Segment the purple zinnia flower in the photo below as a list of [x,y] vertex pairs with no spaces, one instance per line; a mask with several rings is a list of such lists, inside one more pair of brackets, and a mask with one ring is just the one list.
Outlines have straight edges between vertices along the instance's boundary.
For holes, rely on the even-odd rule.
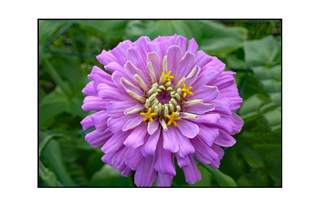
[[137,186],[152,186],[158,173],[157,186],[171,186],[172,179],[176,174],[174,159],[174,153],[178,166],[183,169],[186,182],[193,184],[201,179],[200,173],[195,163],[193,155],[200,161],[218,169],[224,152],[219,146],[226,147],[233,146],[236,141],[231,135],[239,133],[243,125],[242,119],[232,112],[240,107],[242,101],[233,77],[236,73],[229,71],[224,72],[225,64],[215,57],[210,56],[201,50],[197,52],[198,46],[194,39],[189,40],[187,51],[186,48],[187,38],[177,35],[172,36],[160,36],[152,41],[147,37],[140,37],[137,41],[133,42],[126,40],[110,51],[103,50],[101,54],[97,56],[98,61],[103,64],[106,71],[112,72],[112,76],[95,65],[88,77],[92,81],[88,83],[82,92],[87,95],[82,106],[85,111],[99,111],[86,117],[81,123],[85,130],[95,127],[94,131],[86,135],[86,139],[92,147],[98,147],[102,145],[101,149],[105,154],[101,160],[120,172],[127,177],[133,169],[135,171],[134,181]]

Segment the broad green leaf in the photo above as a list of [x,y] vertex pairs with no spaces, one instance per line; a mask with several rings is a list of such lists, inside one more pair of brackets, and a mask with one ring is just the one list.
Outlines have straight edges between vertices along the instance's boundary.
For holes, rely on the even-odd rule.
[[198,20],[149,20],[145,21],[141,20],[135,20],[129,22],[126,28],[126,37],[133,41],[137,40],[141,36],[148,36],[152,40],[159,36],[171,36],[175,34],[185,36],[188,40],[194,38],[198,41],[198,45],[201,40],[201,34],[200,25]]
[[43,51],[43,49],[40,45],[38,51],[39,49],[39,56],[38,57],[39,61],[38,65],[39,63],[39,67],[41,65],[43,60],[43,56],[45,55]]
[[246,28],[240,27],[228,27],[216,22],[209,20],[200,20],[201,24],[202,37],[201,42],[199,49],[204,51],[212,55],[224,53],[229,53],[238,49],[242,47],[244,43],[247,32]]
[[239,115],[242,116],[247,114],[250,113],[258,111],[258,109],[262,106],[263,102],[259,96],[260,95],[256,94],[252,96],[243,101],[243,102],[239,110]]
[[[51,167],[50,168],[57,176],[59,181],[65,186],[74,186],[74,182],[72,180],[69,174],[63,161],[60,148],[60,144],[59,142],[55,140],[51,140],[47,145],[45,149],[44,149],[41,157],[49,163]],[[44,139],[48,134],[49,133],[45,132],[39,131],[39,142],[42,142]]]
[[41,45],[43,44],[56,32],[60,25],[62,25],[62,22],[57,22],[50,20],[39,20],[39,45]]
[[73,23],[78,26],[82,29],[90,33],[91,34],[109,38],[114,39],[120,39],[124,37],[125,33],[125,28],[129,20],[54,20],[57,22],[64,22]]
[[262,80],[260,81],[266,92],[268,93],[281,92],[281,82],[279,82],[273,79],[265,79],[267,80]]
[[274,93],[269,93],[270,96],[273,101],[277,104],[278,104],[279,107],[281,104],[281,92],[272,92]]
[[40,157],[43,150],[44,150],[46,146],[53,137],[59,137],[64,135],[60,133],[50,133],[46,135],[39,145],[39,155]]
[[259,40],[250,40],[246,41],[244,45],[245,59],[246,63],[251,67],[256,66],[272,66],[281,64],[281,49],[276,39],[272,36],[269,36]]
[[257,152],[253,150],[248,147],[242,146],[241,149],[242,154],[244,158],[249,165],[250,167],[255,168],[262,168],[264,167],[264,163],[262,158]]
[[278,78],[280,81],[281,79],[281,65],[277,65],[271,68],[267,68],[266,66],[260,66],[252,67],[252,69],[256,78],[259,80],[269,79],[273,79]]
[[233,178],[232,178],[229,176],[223,173],[218,169],[211,168],[213,169],[211,170],[215,177],[219,185],[219,186],[224,187],[237,187],[237,185]]
[[125,177],[121,175],[122,174],[113,169],[108,165],[104,165],[101,170],[97,171],[92,177],[91,182],[90,180],[89,186],[104,186],[113,187],[118,186],[125,187],[134,186],[130,177]]
[[234,69],[247,69],[247,65],[243,60],[237,59],[234,55],[230,55],[228,56],[227,57],[227,62],[226,64],[229,68]]
[[264,114],[265,119],[266,119],[270,126],[272,131],[277,132],[275,131],[279,132],[279,129],[281,132],[281,107],[279,107],[275,109]]
[[[62,187],[62,184],[58,181],[56,176],[53,172],[48,170],[43,164],[40,159],[39,162],[39,176],[43,181],[45,185],[45,186],[52,187]],[[40,186],[41,188],[41,185]]]
[[67,97],[66,96],[62,91],[58,85],[54,90],[45,96],[39,104],[39,125],[41,126],[46,121],[52,117],[53,117],[59,114],[65,110],[69,106],[69,102]]

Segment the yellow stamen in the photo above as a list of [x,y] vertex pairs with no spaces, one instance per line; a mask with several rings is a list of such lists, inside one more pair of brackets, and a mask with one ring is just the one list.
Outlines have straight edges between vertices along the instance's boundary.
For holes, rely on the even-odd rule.
[[189,89],[192,89],[192,86],[191,86],[187,88],[186,89],[186,85],[187,84],[183,83],[183,88],[180,90],[184,92],[183,95],[184,99],[185,98],[187,94],[193,95],[193,93],[189,91],[191,90]]
[[171,79],[175,77],[174,76],[170,76],[170,73],[173,71],[169,71],[167,74],[163,72],[160,74],[164,75],[164,79],[163,77],[162,82],[166,81],[167,79],[170,83],[171,81]]
[[143,121],[149,120],[147,121],[152,122],[153,122],[153,120],[152,116],[154,116],[158,113],[151,113],[151,109],[150,107],[147,113],[142,112],[139,114],[145,116],[144,120]]
[[176,128],[177,126],[176,121],[179,120],[181,120],[181,117],[177,117],[175,113],[176,112],[172,112],[172,113],[171,117],[170,115],[166,115],[167,118],[169,118],[169,121],[167,125],[169,126],[173,123]]

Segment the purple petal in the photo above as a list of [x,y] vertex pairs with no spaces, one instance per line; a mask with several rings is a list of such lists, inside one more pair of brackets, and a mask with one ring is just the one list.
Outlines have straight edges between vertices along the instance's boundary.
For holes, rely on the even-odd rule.
[[129,104],[129,101],[110,101],[107,105],[108,115],[111,117],[116,117],[123,116],[124,114],[124,110],[134,106],[138,104],[132,100]]
[[138,115],[132,114],[130,115],[126,115],[118,117],[110,117],[107,122],[108,128],[114,133],[115,133],[122,130],[122,128],[126,123],[129,119],[135,118]]
[[95,87],[94,86],[94,82],[92,81],[88,83],[82,91],[82,93],[88,96],[97,96],[97,91]]
[[125,71],[123,67],[123,65],[122,67],[119,63],[115,62],[113,62],[109,63],[110,64],[104,66],[105,70],[110,72],[112,73],[116,71],[118,71],[122,73],[125,73]]
[[110,139],[102,146],[101,151],[107,154],[108,153],[116,152],[118,150],[123,146],[123,143],[130,133],[128,132],[126,132],[120,131],[112,135]]
[[136,170],[138,166],[143,158],[142,154],[140,153],[141,147],[142,146],[135,148],[129,148],[126,153],[125,158],[125,163],[127,166],[133,170]]
[[199,129],[198,125],[189,121],[182,119],[176,122],[179,130],[180,130],[183,135],[189,138],[194,138],[199,133]]
[[[134,114],[135,116],[127,121],[123,127],[122,128],[123,131],[126,131],[134,128],[140,124],[143,120],[143,118],[139,115]],[[145,129],[145,133],[147,133],[147,129]]]
[[176,138],[176,135],[174,131],[173,127],[169,127],[167,131],[162,130],[163,142],[163,148],[166,150],[174,153],[178,151],[179,150],[179,146],[178,142]]
[[191,52],[186,52],[184,56],[180,62],[178,64],[176,72],[177,76],[177,81],[184,77],[187,77],[189,73],[190,73],[193,68],[194,63],[195,59],[194,54],[190,53]]
[[154,156],[154,155],[157,145],[160,135],[160,132],[158,132],[151,135],[147,135],[146,138],[147,136],[147,140],[146,142],[141,149],[141,151],[142,155],[146,157],[150,156]]
[[206,126],[202,124],[198,124],[200,131],[199,129],[199,134],[196,136],[198,137],[204,141],[208,146],[212,146],[214,142],[219,135],[219,133],[218,129],[214,128],[211,128]]
[[[129,48],[127,52],[127,57],[130,62],[144,73],[146,74],[149,70],[147,66],[147,59],[146,61],[147,55],[145,54],[144,58],[141,54],[140,48],[134,46],[130,48]],[[138,75],[142,78],[146,76],[141,77],[140,74]]]
[[120,81],[123,87],[126,91],[129,90],[133,92],[139,96],[143,96],[144,94],[144,93],[141,89],[134,85],[130,82],[128,84],[127,80],[126,82],[124,78],[121,78]]
[[202,114],[198,115],[198,119],[197,119],[190,120],[197,123],[201,123],[208,124],[215,123],[220,119],[220,115],[216,113],[210,113],[206,114]]
[[200,99],[204,101],[202,102],[207,102],[212,100],[216,98],[219,94],[219,91],[217,87],[215,87],[203,86],[202,88],[198,89],[192,93],[194,93],[193,99]]
[[188,48],[187,52],[189,52],[195,54],[196,54],[196,53],[198,49],[198,45],[193,37],[192,39],[190,39],[188,44]]
[[156,158],[155,156],[150,156],[152,157],[143,158],[138,166],[134,176],[134,181],[135,185],[142,187],[150,187],[156,179],[156,171],[154,168],[154,166]]
[[143,62],[146,63],[147,61],[147,53],[149,52],[148,50],[147,43],[151,41],[150,40],[149,37],[143,36],[141,37],[131,45],[138,48],[142,58]]
[[225,68],[225,64],[216,57],[212,57],[214,58],[207,64],[205,64],[207,65],[203,67],[204,71],[207,67],[213,67],[215,70],[216,71],[219,73],[221,73]]
[[213,111],[215,108],[215,104],[211,103],[204,103],[202,104],[197,104],[190,106],[185,107],[185,111],[189,113],[198,114],[204,114],[208,112]]
[[113,83],[114,81],[114,83],[119,89],[124,90],[124,89],[120,81],[121,78],[125,76],[122,75],[124,74],[118,71],[114,71],[116,72],[112,73],[112,78],[111,76]]
[[108,86],[110,85],[104,84],[99,84],[97,88],[99,97],[109,101],[114,100],[122,101],[126,100],[130,100],[132,98],[124,90],[120,90],[120,89],[113,87]]
[[174,131],[179,145],[179,149],[177,153],[180,157],[185,157],[189,155],[194,153],[195,151],[195,150],[189,139],[183,135],[181,133],[178,129],[171,127]]
[[227,117],[227,118],[231,119],[234,124],[234,128],[233,129],[232,134],[235,134],[240,132],[244,123],[242,119],[236,114],[235,113],[231,113],[233,114]]
[[140,125],[131,131],[131,133],[123,143],[125,145],[130,148],[136,148],[144,144],[145,138],[147,134],[147,130],[145,125]]
[[167,72],[170,71],[172,71],[171,75],[173,75],[173,76],[177,73],[176,69],[179,61],[180,61],[182,57],[182,53],[181,48],[175,45],[173,45],[169,47],[167,53]]
[[161,43],[159,42],[148,42],[147,45],[150,52],[153,52],[155,53],[159,56],[160,60],[160,64],[163,59],[164,55],[163,53],[162,55],[161,47]]
[[[196,70],[194,74],[190,77],[188,76],[191,74],[188,75],[184,83],[188,86],[194,85],[193,84],[197,79],[201,69],[200,68],[199,66],[196,66]],[[192,72],[191,70],[190,74]]]
[[229,119],[224,117],[220,117],[219,121],[216,123],[210,124],[210,127],[214,127],[222,129],[230,133],[232,132],[234,127],[234,123]]
[[159,120],[154,120],[153,122],[149,122],[148,125],[147,129],[149,134],[151,135],[155,133],[158,129],[159,125]]
[[211,61],[212,61],[213,57],[209,55],[208,55],[204,52],[201,50],[199,51],[198,51],[195,57],[195,64],[199,66],[201,68],[202,68]]
[[82,107],[83,110],[86,111],[104,110],[108,109],[107,108],[107,106],[108,100],[103,99],[99,97],[92,96],[88,96],[84,98],[84,101]]
[[86,117],[80,122],[81,126],[82,124],[83,130],[87,130],[94,127],[94,124],[91,118],[92,115],[90,115]]
[[231,107],[231,106],[227,98],[221,97],[221,98],[219,97],[211,101],[215,104],[215,107],[213,111],[216,112],[221,113],[226,115],[230,115],[232,114]]
[[152,63],[153,69],[155,73],[156,77],[160,77],[161,73],[161,65],[159,65],[163,63],[160,62],[160,58],[158,54],[154,52],[149,52],[151,53],[148,53],[147,57],[147,61]]
[[117,59],[120,64],[120,65],[124,65],[127,61],[127,57],[126,53],[129,48],[130,46],[131,48],[132,42],[130,40],[126,40],[126,41],[119,43],[119,45],[117,46],[111,51],[115,58],[117,58]]
[[223,130],[219,130],[219,137],[215,140],[215,144],[216,144],[223,147],[229,147],[233,146],[236,142],[236,141],[233,137],[228,134]]
[[[125,69],[127,73],[131,80],[135,82],[136,80],[134,76],[136,74],[138,74],[144,82],[146,84],[150,83],[149,82],[146,78],[145,74],[147,74],[147,72],[143,73],[143,71],[136,67],[132,62],[128,61],[124,66]],[[149,70],[148,71],[149,73]]]
[[177,162],[179,167],[182,168],[186,167],[190,165],[190,161],[189,156],[183,157],[182,157],[177,154],[176,153]]
[[155,168],[155,170],[161,173],[165,174],[174,175],[172,176],[176,175],[175,167],[174,165],[173,154],[170,152],[163,149],[163,141],[161,138],[158,142],[157,151],[157,157],[154,168]]
[[101,80],[101,82],[105,83],[109,83],[112,82],[111,77],[110,75],[98,67],[97,66],[93,66],[91,73],[88,76],[88,77],[90,80],[94,80],[94,77],[95,75],[100,76]]
[[222,150],[220,147],[219,147],[215,145],[213,145],[212,148],[218,155],[218,159],[212,161],[212,163],[208,164],[214,168],[219,168],[220,164],[220,160],[221,160],[224,154],[223,148]]
[[190,164],[186,167],[183,168],[184,173],[186,182],[190,183],[188,184],[193,184],[201,180],[201,176],[200,172],[197,167],[193,158],[192,155],[189,155]]
[[219,79],[217,80],[215,80],[209,83],[210,85],[218,87],[219,91],[220,90],[229,86],[233,85],[235,82],[234,78],[231,76],[222,76],[224,77],[219,77]]
[[175,44],[179,46],[181,48],[182,54],[183,56],[186,50],[186,44],[187,40],[186,38],[182,36],[178,36],[176,40],[175,39]]
[[240,108],[241,104],[243,101],[241,97],[240,98],[236,83],[230,86],[222,89],[221,91],[220,89],[220,94],[222,97],[226,97],[231,105],[231,111],[236,110]]
[[101,132],[105,131],[108,127],[107,125],[107,121],[109,118],[107,111],[100,111],[96,113],[91,116],[93,122],[97,131]]
[[206,164],[208,164],[212,162],[213,160],[218,159],[218,154],[213,150],[206,144],[200,139],[197,137],[193,139],[192,138],[191,142],[193,145],[195,149],[195,153],[194,154],[197,159],[202,162]]
[[97,56],[96,57],[99,62],[103,65],[107,65],[112,62],[117,62],[117,60],[114,56],[109,50],[108,52],[104,50],[103,49],[102,53]]
[[172,175],[168,175],[160,173],[158,173],[157,186],[158,187],[170,187],[172,182],[173,177]]
[[200,88],[205,85],[207,85],[211,82],[218,79],[219,77],[219,73],[216,71],[215,71],[213,67],[208,67],[205,69],[201,69],[201,70],[198,76],[196,81],[195,81],[193,85],[198,88]]
[[106,131],[100,132],[96,130],[89,133],[85,136],[85,138],[92,147],[98,147],[105,143],[112,135],[113,133],[108,129],[104,130]]
[[109,165],[114,169],[115,169],[119,172],[122,172],[126,167],[124,157],[127,151],[127,148],[123,146],[122,148],[117,151],[114,155],[112,159],[112,163],[111,164],[113,165]]
[[130,174],[132,170],[130,168],[126,167],[122,172],[122,176],[128,177]]

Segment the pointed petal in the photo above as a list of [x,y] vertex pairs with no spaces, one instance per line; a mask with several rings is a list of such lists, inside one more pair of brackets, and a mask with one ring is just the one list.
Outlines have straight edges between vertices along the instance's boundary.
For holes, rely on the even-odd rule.
[[97,91],[95,87],[94,86],[94,82],[92,81],[90,81],[85,87],[82,91],[82,93],[88,96],[97,96]]
[[147,139],[146,143],[145,143],[141,149],[141,151],[142,155],[146,157],[150,156],[154,156],[155,152],[158,142],[160,136],[160,132],[157,132],[152,135],[146,135]]
[[194,156],[200,161],[206,164],[208,164],[212,162],[213,160],[218,159],[218,154],[213,150],[206,144],[200,139],[197,137],[193,139],[191,139],[191,143],[192,143],[195,149],[195,151]]
[[127,166],[128,167],[133,170],[136,170],[138,166],[143,158],[143,157],[140,151],[141,149],[141,145],[140,147],[134,148],[129,148],[126,153],[125,158],[125,163]]
[[106,131],[100,132],[96,130],[89,133],[85,136],[85,138],[90,145],[90,146],[94,147],[98,147],[105,143],[112,135],[113,133],[108,129],[104,130]]
[[151,187],[153,183],[156,179],[156,172],[154,168],[154,166],[156,158],[155,156],[150,156],[152,157],[143,158],[138,166],[134,176],[134,182],[137,186],[144,187]]
[[111,52],[112,51],[108,51],[108,52],[104,50],[103,49],[102,53],[97,56],[96,57],[99,62],[103,65],[107,65],[112,62],[117,62],[117,60]]
[[[128,61],[124,66],[125,69],[128,75],[133,82],[137,81],[135,80],[137,79],[133,76],[136,74],[138,74],[144,82],[146,84],[150,83],[149,82],[146,78],[146,77],[142,70],[136,67],[132,62]],[[146,72],[145,72],[146,74],[148,73]],[[148,69],[147,71],[149,71]]]
[[146,126],[144,125],[140,125],[131,131],[131,133],[123,143],[125,145],[130,148],[136,148],[144,144],[145,140],[145,137],[147,134]]
[[114,48],[111,52],[118,61],[120,65],[124,65],[127,61],[127,57],[126,53],[129,48],[131,47],[132,43],[130,40],[126,40],[126,41],[119,43],[119,45]]
[[199,51],[198,51],[195,57],[195,61],[196,65],[197,65],[201,68],[202,68],[211,61],[212,61],[213,57],[207,54],[201,50]]
[[105,153],[106,154],[118,151],[123,145],[124,140],[125,140],[130,133],[128,132],[126,132],[120,131],[112,135],[110,139],[101,147],[101,151]]
[[177,120],[177,125],[179,130],[180,130],[183,135],[189,138],[194,138],[199,132],[199,126],[198,128],[197,124],[191,122],[183,119],[182,119],[178,121]]
[[[128,120],[122,128],[123,131],[126,131],[134,128],[140,124],[143,120],[143,118],[139,115],[134,114],[134,118]],[[147,132],[147,131],[148,130],[144,131]]]
[[160,172],[160,173],[172,175],[176,175],[175,167],[174,165],[173,154],[170,152],[163,149],[163,141],[161,138],[158,142],[157,151],[157,157],[156,162],[154,167],[156,171]]
[[219,130],[219,137],[215,140],[215,144],[216,144],[223,147],[229,147],[233,146],[236,142],[236,141],[233,137],[228,134],[223,130]]
[[118,117],[110,117],[107,122],[108,128],[109,128],[111,132],[115,133],[122,130],[122,128],[126,123],[129,119],[135,118],[138,115],[133,114],[131,115],[126,115]]
[[192,155],[189,155],[190,164],[186,167],[183,168],[184,173],[186,182],[190,183],[188,184],[193,184],[201,180],[201,176],[200,172],[197,167],[193,158]]
[[159,125],[159,120],[154,120],[153,122],[149,122],[148,125],[147,129],[149,134],[151,135],[155,133],[158,129]]
[[168,175],[160,173],[158,173],[157,186],[158,187],[170,187],[172,182],[173,177],[172,175]]
[[177,75],[177,80],[179,80],[184,77],[187,77],[189,73],[190,73],[193,68],[194,63],[195,59],[194,54],[190,53],[191,52],[186,52],[183,58],[182,59],[178,64],[176,73]]
[[188,48],[187,52],[189,52],[195,54],[196,54],[196,53],[198,49],[198,45],[194,38],[190,39],[188,44]]
[[204,141],[208,146],[212,146],[214,142],[217,138],[219,136],[219,132],[217,128],[211,128],[206,126],[202,124],[198,124],[200,130],[198,135],[196,136],[198,137]]
[[178,151],[179,150],[179,146],[178,142],[176,138],[176,135],[173,128],[171,127],[169,127],[167,131],[163,131],[162,133],[163,139],[163,148],[166,150],[174,153]]

